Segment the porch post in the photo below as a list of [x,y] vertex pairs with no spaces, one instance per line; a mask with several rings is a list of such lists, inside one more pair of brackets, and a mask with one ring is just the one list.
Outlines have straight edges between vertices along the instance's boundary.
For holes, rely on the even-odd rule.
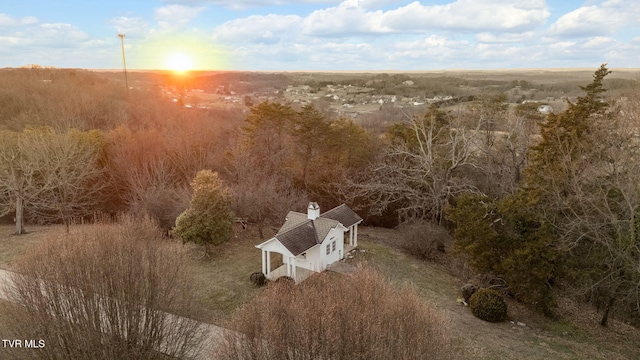
[[297,258],[293,257],[291,262],[292,270],[292,278],[294,279],[294,283],[298,284],[297,278],[296,263],[296,259]]
[[262,273],[266,275],[265,276],[267,275],[266,270],[266,251],[264,249],[260,249],[262,250]]
[[353,224],[350,228],[349,235],[349,245],[352,246],[353,246],[353,234],[354,228]]
[[[291,258],[287,257],[286,258],[286,262],[287,276],[290,277],[291,277]],[[283,254],[283,258],[285,257]]]
[[357,238],[358,228],[358,224],[355,224],[354,227],[354,245],[352,246],[357,247]]
[[267,273],[264,275],[270,275],[271,273],[271,263],[270,259],[271,257],[271,253],[272,252],[268,251],[266,253],[267,255],[266,260],[267,268]]

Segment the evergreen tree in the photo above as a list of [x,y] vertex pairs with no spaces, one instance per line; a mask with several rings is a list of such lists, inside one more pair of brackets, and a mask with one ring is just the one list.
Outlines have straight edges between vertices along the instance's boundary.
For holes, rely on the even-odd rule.
[[185,242],[192,242],[199,245],[204,245],[206,255],[210,255],[210,245],[219,245],[229,240],[232,232],[232,227],[234,218],[232,213],[229,193],[228,189],[224,186],[216,173],[209,170],[201,170],[192,181],[193,194],[190,205],[176,220],[176,225],[173,230],[173,234],[179,237]]
[[549,116],[541,128],[541,142],[532,149],[530,156],[531,163],[526,172],[526,189],[543,219],[555,229],[557,249],[567,255],[567,281],[578,286],[580,292],[587,294],[590,301],[604,310],[601,325],[606,326],[610,311],[616,302],[628,302],[636,304],[636,312],[640,310],[640,295],[636,289],[640,280],[640,237],[638,233],[638,210],[640,206],[640,186],[636,183],[640,172],[638,161],[640,152],[633,134],[638,127],[637,119],[614,110],[614,105],[603,98],[605,91],[603,80],[611,72],[603,64],[595,73],[592,83],[582,88],[585,93],[563,113]]

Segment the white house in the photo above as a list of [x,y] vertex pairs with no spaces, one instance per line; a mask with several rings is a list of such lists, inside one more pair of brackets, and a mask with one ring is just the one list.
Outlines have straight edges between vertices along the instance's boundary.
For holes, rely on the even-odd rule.
[[549,114],[553,112],[553,108],[549,105],[540,105],[537,110],[541,113],[547,115],[545,114]]
[[[287,215],[283,225],[274,237],[256,246],[262,250],[262,271],[267,279],[274,280],[282,276],[287,276],[293,278],[297,284],[315,272],[322,272],[331,264],[344,258],[345,253],[357,247],[357,241],[358,225],[364,220],[344,204],[321,214],[317,203],[311,202],[307,210],[307,214],[290,211]],[[271,253],[281,254],[283,265],[275,269],[271,270]],[[344,238],[349,239],[346,244]]]

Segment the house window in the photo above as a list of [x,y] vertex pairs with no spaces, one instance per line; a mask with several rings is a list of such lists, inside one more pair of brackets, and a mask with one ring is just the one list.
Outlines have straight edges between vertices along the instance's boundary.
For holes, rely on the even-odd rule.
[[326,255],[329,255],[330,253],[330,246],[328,243],[326,246]]
[[333,241],[332,244],[332,251],[333,253],[336,249],[336,241]]

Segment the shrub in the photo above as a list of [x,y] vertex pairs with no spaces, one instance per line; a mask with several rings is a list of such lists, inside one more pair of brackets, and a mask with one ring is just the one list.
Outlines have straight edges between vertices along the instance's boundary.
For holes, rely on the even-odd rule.
[[273,282],[234,314],[227,327],[234,330],[226,333],[217,355],[222,359],[420,359],[449,359],[457,357],[450,343],[447,321],[432,307],[424,303],[415,292],[407,288],[397,289],[387,284],[382,277],[369,269],[363,269],[352,277],[329,273],[316,274],[295,287],[285,283]]
[[[43,241],[17,262],[16,273],[12,275],[13,285],[11,300],[20,305],[16,311],[10,312],[6,322],[18,339],[45,339],[46,346],[32,352],[28,349],[18,349],[18,358],[42,359],[141,359],[178,358],[197,353],[202,341],[202,332],[199,323],[186,317],[171,315],[176,314],[193,316],[194,293],[189,277],[188,268],[179,245],[162,238],[160,229],[149,217],[141,218],[124,217],[117,224],[95,224],[72,229],[70,234],[59,233]],[[160,348],[165,355],[158,354]]]
[[451,242],[451,237],[445,229],[434,224],[425,222],[410,224],[403,224],[399,227],[403,240],[401,246],[407,253],[420,259],[431,260],[444,253],[446,244]]
[[293,286],[295,285],[295,281],[292,277],[286,276],[282,276],[278,278],[277,278],[274,283],[279,284],[280,284],[283,286]]
[[266,279],[265,275],[261,272],[255,272],[250,275],[250,279],[253,284],[257,286],[264,286],[266,283]]
[[507,306],[502,297],[497,291],[491,289],[483,288],[476,291],[469,299],[469,305],[473,315],[483,320],[490,322],[501,322],[506,320],[507,314]]

